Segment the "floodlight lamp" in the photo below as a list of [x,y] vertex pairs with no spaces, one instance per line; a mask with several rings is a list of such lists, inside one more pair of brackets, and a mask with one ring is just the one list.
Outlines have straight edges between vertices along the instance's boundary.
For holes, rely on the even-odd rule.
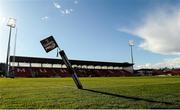
[[15,28],[16,26],[16,19],[13,18],[9,18],[7,25],[8,26],[12,28]]
[[128,43],[130,46],[134,46],[134,40],[129,40]]

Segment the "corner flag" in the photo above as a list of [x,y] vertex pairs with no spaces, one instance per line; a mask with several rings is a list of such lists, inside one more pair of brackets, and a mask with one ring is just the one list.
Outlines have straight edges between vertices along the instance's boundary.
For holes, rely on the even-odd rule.
[[52,50],[58,47],[57,51],[58,53],[58,48],[60,50],[59,54],[61,55],[62,59],[68,70],[72,75],[72,77],[75,83],[78,88],[79,89],[83,89],[83,87],[79,79],[78,78],[78,77],[75,70],[74,69],[68,59],[64,51],[60,49],[55,40],[53,37],[54,36],[51,36],[47,38],[40,41],[42,45],[47,53]]
[[52,50],[56,48],[57,46],[58,48],[58,46],[54,38],[52,37],[54,36],[51,36],[47,38],[40,41],[43,47],[47,53]]

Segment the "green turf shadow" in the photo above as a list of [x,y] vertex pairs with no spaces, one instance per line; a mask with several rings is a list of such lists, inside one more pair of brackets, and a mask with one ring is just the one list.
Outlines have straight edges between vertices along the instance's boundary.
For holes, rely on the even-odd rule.
[[160,103],[170,105],[176,105],[176,103],[167,102],[161,101],[157,101],[143,98],[136,97],[130,96],[121,95],[117,94],[111,93],[100,91],[88,89],[82,89],[82,90],[96,93],[108,95],[115,97],[123,98],[130,99],[134,100],[143,101],[154,103]]

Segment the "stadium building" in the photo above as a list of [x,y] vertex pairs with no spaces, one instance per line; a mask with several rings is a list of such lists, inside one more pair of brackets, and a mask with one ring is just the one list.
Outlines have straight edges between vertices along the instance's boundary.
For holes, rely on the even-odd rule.
[[[61,59],[44,58],[32,57],[15,56],[10,56],[10,72],[15,74],[13,75],[16,77],[70,77],[71,75],[68,71],[64,63]],[[132,76],[133,74],[133,64],[125,62],[126,63],[108,62],[93,61],[75,60],[70,60],[70,61],[72,65],[75,69],[79,77],[104,77],[123,76]]]
[[0,63],[0,76],[4,76],[5,74],[5,63]]

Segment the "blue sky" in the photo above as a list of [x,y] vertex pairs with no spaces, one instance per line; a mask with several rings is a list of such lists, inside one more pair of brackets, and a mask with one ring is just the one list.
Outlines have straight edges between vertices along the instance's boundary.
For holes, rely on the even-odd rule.
[[[6,57],[7,41],[9,29],[6,25],[8,18],[12,17],[17,19],[17,27],[18,31],[17,36],[17,44],[16,55],[24,56],[45,57],[49,57],[56,58],[56,50],[46,54],[39,41],[51,35],[53,35],[62,49],[64,49],[70,59],[92,60],[122,62],[130,62],[130,49],[128,45],[128,40],[135,40],[135,46],[133,47],[134,55],[134,60],[136,64],[136,67],[162,67],[166,66],[175,67],[180,67],[180,56],[179,58],[180,50],[179,46],[180,40],[180,20],[180,1],[178,0],[0,0],[0,47],[0,62],[5,62]],[[13,55],[13,47],[15,31],[17,29],[14,29],[12,34],[11,53]]]

